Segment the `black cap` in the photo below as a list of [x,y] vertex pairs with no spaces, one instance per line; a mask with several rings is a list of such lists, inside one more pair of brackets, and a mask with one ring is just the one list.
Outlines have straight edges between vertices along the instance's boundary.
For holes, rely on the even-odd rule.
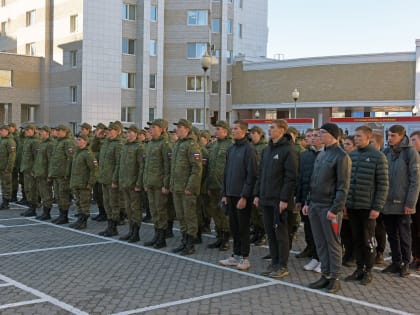
[[330,134],[336,139],[338,139],[340,136],[340,130],[338,126],[336,124],[332,123],[326,123],[322,125],[320,129],[322,129],[326,131]]

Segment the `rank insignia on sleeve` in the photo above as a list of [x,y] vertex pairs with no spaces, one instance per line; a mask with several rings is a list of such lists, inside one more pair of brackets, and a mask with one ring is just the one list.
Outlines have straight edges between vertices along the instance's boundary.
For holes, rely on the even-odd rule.
[[68,151],[71,155],[73,153],[73,149],[74,148],[70,147],[69,146]]
[[168,152],[167,155],[168,159],[171,159],[172,157],[172,152]]
[[197,160],[201,160],[201,154],[199,153],[194,153],[194,159]]

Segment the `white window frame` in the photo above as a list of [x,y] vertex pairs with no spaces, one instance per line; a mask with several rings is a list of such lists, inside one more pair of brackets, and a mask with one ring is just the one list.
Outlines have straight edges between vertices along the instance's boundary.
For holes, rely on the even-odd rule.
[[151,22],[157,22],[158,14],[158,7],[154,5],[151,5],[150,8],[150,18]]
[[219,94],[219,91],[220,81],[216,80],[212,80],[211,85],[211,94]]
[[186,109],[186,119],[191,121],[194,124],[201,124],[204,119],[203,114],[203,109],[199,108],[190,108]]
[[12,87],[13,85],[13,71],[11,70],[0,70],[0,87]]
[[153,121],[155,119],[156,109],[155,107],[150,107],[149,110],[149,121]]
[[231,95],[232,93],[232,82],[231,80],[227,80],[226,83],[226,95]]
[[238,7],[239,9],[243,9],[243,0],[237,0]]
[[243,24],[239,23],[238,24],[238,36],[241,40],[243,37]]
[[[190,59],[201,59],[207,49],[207,43],[205,42],[198,42],[194,43],[187,43],[187,58]],[[195,51],[194,55],[190,55],[190,50],[191,50],[194,49]]]
[[234,24],[233,19],[228,19],[227,22],[227,34],[231,35],[232,33],[233,35],[233,26]]
[[135,73],[131,73],[123,72],[121,75],[121,88],[124,89],[135,89],[136,79],[136,75]]
[[[211,30],[212,33],[220,33],[221,31],[221,23],[222,23],[220,18],[214,18],[216,19],[212,19]],[[215,26],[217,25],[213,24],[217,21],[218,22],[217,29],[218,30],[215,30]]]
[[26,12],[26,27],[28,27],[33,26],[36,22],[36,11],[35,9]]
[[31,42],[33,43],[27,43],[25,47],[26,53],[26,55],[31,56],[35,56],[36,54],[36,46],[35,42]]
[[77,50],[71,50],[70,53],[70,65],[72,68],[76,68],[77,66]]
[[124,106],[122,107],[121,108],[121,121],[124,122],[134,122],[135,120],[135,115],[136,107],[134,106]]
[[[208,24],[208,10],[189,10],[187,16],[187,25],[192,26],[207,26]],[[194,23],[190,23],[195,20],[196,22]],[[203,22],[202,20],[203,18]]]
[[79,18],[77,14],[75,14],[70,16],[70,33],[75,33],[79,31]]
[[76,104],[77,102],[78,97],[77,92],[77,86],[70,86],[70,100],[72,104]]
[[231,50],[227,50],[226,52],[226,56],[227,64],[229,64],[229,65],[233,63],[233,51]]
[[[123,38],[122,39],[122,54],[129,55],[135,55],[136,50],[135,47],[135,39]],[[124,46],[126,46],[126,51],[124,50]],[[124,45],[124,42],[126,42],[126,45]],[[132,47],[132,53],[131,51],[130,47],[131,49]],[[131,46],[130,44],[131,42]]]
[[3,22],[1,22],[0,36],[6,36],[7,34],[7,22],[5,21]]
[[151,39],[150,42],[150,56],[156,56],[157,54],[157,41],[153,39]]
[[[199,92],[203,91],[204,85],[204,77],[199,75],[188,75],[186,81],[186,88],[187,92]],[[190,81],[194,84],[193,88],[189,88],[190,84],[189,85]]]
[[[123,3],[122,6],[122,19],[128,21],[135,21],[136,19],[137,11],[136,13],[137,9],[136,5]],[[134,16],[134,17],[132,16],[133,14]]]

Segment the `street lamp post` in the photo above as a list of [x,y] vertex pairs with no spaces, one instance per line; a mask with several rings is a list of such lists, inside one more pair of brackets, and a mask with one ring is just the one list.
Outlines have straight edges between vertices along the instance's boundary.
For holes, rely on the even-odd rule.
[[201,66],[204,72],[204,91],[203,110],[203,130],[207,129],[206,128],[206,91],[207,79],[206,74],[211,65],[211,56],[209,55],[207,49],[201,59]]
[[297,116],[297,103],[296,105],[298,98],[299,100],[300,93],[297,88],[295,88],[292,93],[292,97],[294,101],[294,116],[295,120]]

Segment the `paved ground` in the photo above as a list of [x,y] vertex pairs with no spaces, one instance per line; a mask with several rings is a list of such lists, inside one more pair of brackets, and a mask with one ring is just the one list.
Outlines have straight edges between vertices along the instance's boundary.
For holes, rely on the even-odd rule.
[[[203,238],[203,244],[197,246],[197,253],[187,258],[170,253],[170,249],[178,244],[180,237],[179,232],[168,243],[168,249],[155,250],[141,246],[141,242],[137,244],[129,244],[114,238],[101,237],[96,234],[104,228],[106,223],[88,220],[88,230],[78,231],[29,218],[24,218],[19,215],[23,208],[13,204],[11,210],[0,210],[0,314],[135,314],[139,313],[156,314],[420,314],[420,274],[414,274],[404,279],[397,276],[384,275],[375,269],[374,282],[367,287],[354,283],[342,283],[343,290],[338,295],[331,295],[321,291],[308,289],[306,285],[320,277],[314,272],[303,271],[302,266],[307,262],[290,256],[290,276],[279,282],[259,275],[269,264],[261,259],[268,251],[262,247],[252,247],[251,252],[252,269],[247,273],[216,265],[218,260],[227,254],[205,248],[208,242],[215,240],[211,234]],[[153,230],[151,225],[143,224],[141,228],[142,241],[151,238]],[[303,235],[300,231],[293,250],[302,249]],[[127,226],[119,227],[120,234],[126,232]],[[352,269],[344,268],[344,274],[352,273]]]

